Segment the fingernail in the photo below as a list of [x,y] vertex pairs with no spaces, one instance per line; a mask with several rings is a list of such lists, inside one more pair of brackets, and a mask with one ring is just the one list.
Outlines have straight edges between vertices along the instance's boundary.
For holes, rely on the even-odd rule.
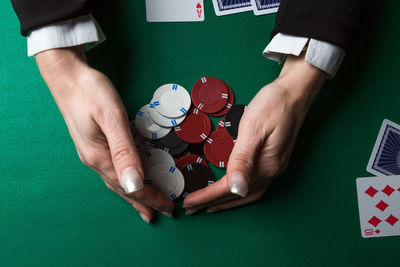
[[145,215],[146,214],[140,213],[140,215],[144,222],[145,221],[148,225],[150,223],[150,219]]
[[165,211],[160,213],[164,214],[163,215],[173,218],[173,213],[171,212],[167,212]]
[[206,212],[209,213],[213,213],[217,212],[217,210],[211,209],[207,209]]
[[231,187],[230,189],[231,193],[238,195],[244,198],[245,197],[247,196],[248,192],[248,187],[247,182],[243,174],[239,173],[236,173],[232,175],[231,182]]
[[188,210],[184,213],[187,215],[191,215],[197,212],[199,210],[193,209],[192,210]]
[[141,190],[144,187],[141,175],[140,174],[136,168],[130,167],[129,167],[122,172],[121,179],[121,185],[128,194]]

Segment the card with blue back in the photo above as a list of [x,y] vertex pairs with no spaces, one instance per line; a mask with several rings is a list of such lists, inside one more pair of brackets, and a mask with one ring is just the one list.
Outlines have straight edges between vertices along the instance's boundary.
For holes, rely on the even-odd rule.
[[377,139],[372,153],[367,167],[367,171],[372,174],[379,176],[386,175],[384,176],[396,175],[400,175],[400,125],[397,124],[389,120],[385,119],[382,125]]
[[253,11],[255,15],[263,15],[277,12],[280,4],[280,0],[250,0],[252,1]]
[[216,15],[219,16],[227,15],[253,10],[253,6],[252,5],[251,0],[213,0],[213,3]]

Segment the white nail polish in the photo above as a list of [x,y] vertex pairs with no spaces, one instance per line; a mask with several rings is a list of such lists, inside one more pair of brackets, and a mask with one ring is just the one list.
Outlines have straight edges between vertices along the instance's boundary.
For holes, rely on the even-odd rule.
[[172,212],[164,212],[166,211],[160,213],[164,214],[163,215],[173,218],[173,216]]
[[144,187],[142,179],[140,174],[136,168],[130,167],[129,167],[122,172],[121,179],[121,186],[124,188],[125,192],[129,194],[140,190]]
[[188,210],[184,213],[187,215],[191,215],[197,212],[199,210],[193,209],[195,210]]
[[212,209],[208,209],[207,208],[206,213],[215,213],[218,211],[213,209]]
[[146,214],[140,213],[140,215],[144,222],[145,221],[148,225],[150,223],[150,219],[145,215]]
[[243,174],[239,173],[236,173],[232,175],[231,180],[231,187],[230,189],[231,193],[238,195],[244,198],[247,196],[248,192],[248,185],[246,180]]

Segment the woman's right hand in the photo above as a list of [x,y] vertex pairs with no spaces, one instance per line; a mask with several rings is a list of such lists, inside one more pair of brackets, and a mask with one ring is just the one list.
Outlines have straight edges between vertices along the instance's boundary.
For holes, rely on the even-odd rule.
[[127,114],[121,98],[111,82],[104,74],[90,67],[86,62],[83,47],[74,47],[48,50],[37,54],[35,58],[43,78],[47,84],[63,116],[76,147],[79,157],[83,163],[95,171],[101,176],[108,188],[118,194],[127,201],[138,211],[145,222],[149,223],[154,215],[154,210],[160,211],[164,214],[172,217],[174,206],[173,200],[144,184],[144,174],[140,158],[132,137]]

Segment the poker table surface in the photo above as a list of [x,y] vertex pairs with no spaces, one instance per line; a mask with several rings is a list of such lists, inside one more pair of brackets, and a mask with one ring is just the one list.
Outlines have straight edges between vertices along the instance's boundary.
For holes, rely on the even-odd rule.
[[[174,220],[159,214],[152,225],[145,224],[129,204],[107,189],[98,175],[80,162],[62,117],[32,58],[26,56],[26,40],[19,33],[19,23],[9,1],[0,1],[0,89],[0,266],[7,266],[310,266],[336,265],[353,266],[392,266],[400,262],[400,237],[365,239],[361,238],[355,178],[373,176],[366,172],[366,166],[383,119],[400,122],[399,102],[400,96],[398,11],[400,2],[392,0],[368,6],[367,19],[353,49],[349,50],[340,71],[334,79],[328,80],[313,104],[300,133],[287,172],[276,179],[261,201],[247,206],[213,214],[201,213],[187,217],[178,201]],[[236,96],[236,103],[247,105],[260,88],[274,80],[280,72],[280,65],[261,56],[274,24],[275,14],[257,17],[251,12],[221,17],[215,15],[211,1],[205,1],[205,21],[193,23],[146,23],[144,1],[127,1],[111,2],[96,16],[108,40],[99,46],[87,52],[89,63],[110,77],[121,95],[131,119],[141,106],[147,104],[157,86],[172,82],[180,84],[189,89],[202,76],[216,76],[231,86]],[[216,175],[221,178],[225,170],[212,168]]]

